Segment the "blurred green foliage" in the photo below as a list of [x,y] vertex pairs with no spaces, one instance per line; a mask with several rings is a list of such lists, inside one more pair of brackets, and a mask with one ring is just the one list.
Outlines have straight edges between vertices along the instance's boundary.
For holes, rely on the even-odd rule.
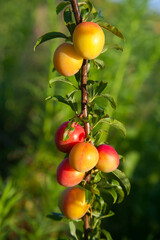
[[[57,166],[65,156],[57,151],[54,145],[54,134],[58,126],[72,116],[71,110],[62,104],[50,101],[45,102],[44,98],[54,93],[65,95],[72,87],[65,89],[64,84],[56,83],[54,89],[48,88],[48,81],[52,76],[56,76],[56,72],[52,72],[52,57],[54,50],[59,43],[57,40],[51,41],[37,48],[34,54],[33,47],[38,37],[47,32],[57,30],[65,32],[65,28],[61,21],[61,16],[56,16],[55,8],[58,1],[54,0],[43,1],[7,0],[1,2],[0,15],[0,113],[0,170],[1,174],[0,187],[0,239],[5,240],[59,239],[67,236],[69,230],[68,225],[61,223],[54,223],[45,216],[52,211],[58,211],[57,202],[58,197],[63,188],[58,185],[55,178]],[[126,161],[120,166],[130,178],[132,186],[130,196],[121,204],[113,209],[116,214],[103,222],[106,229],[110,232],[114,239],[127,240],[135,239],[156,240],[160,239],[160,209],[159,205],[160,193],[160,112],[159,104],[160,100],[159,85],[160,71],[160,18],[158,13],[148,8],[148,0],[125,0],[121,1],[96,0],[92,1],[98,9],[102,9],[102,14],[108,22],[118,27],[124,34],[126,39],[124,43],[107,31],[106,36],[107,43],[115,43],[123,45],[124,53],[112,49],[98,57],[104,60],[106,66],[103,71],[92,70],[92,79],[108,80],[108,92],[114,96],[119,106],[115,114],[109,105],[105,105],[110,113],[125,124],[127,128],[127,137],[125,138],[117,131],[110,129],[107,141],[117,149],[118,153],[125,156]],[[106,135],[102,135],[101,140],[106,140]]]

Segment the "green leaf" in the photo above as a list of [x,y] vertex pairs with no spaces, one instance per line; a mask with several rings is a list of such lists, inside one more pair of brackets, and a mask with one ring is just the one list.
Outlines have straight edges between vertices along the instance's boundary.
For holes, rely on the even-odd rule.
[[120,161],[125,162],[125,157],[122,155],[118,154],[119,156],[119,160],[122,160]]
[[100,27],[101,27],[111,32],[115,35],[123,39],[124,41],[125,39],[123,35],[118,28],[109,24],[105,22],[101,22],[99,23],[98,23]]
[[103,60],[97,59],[93,59],[92,61],[94,66],[99,70],[103,70],[105,68],[105,64]]
[[104,200],[106,200],[108,198],[108,194],[112,196],[113,200],[113,203],[116,203],[117,199],[117,194],[114,188],[106,189],[104,185],[103,189],[102,187],[99,187],[100,192]]
[[[70,23],[66,24],[66,26],[68,29],[72,37],[75,27],[76,27],[76,24],[74,23]],[[72,42],[72,39],[71,40]]]
[[93,14],[96,13],[96,10],[93,5],[89,0],[85,0],[84,2],[80,2],[79,4],[81,15],[84,21],[87,21],[88,18],[91,13]]
[[69,8],[66,8],[63,14],[64,18],[64,21],[66,25],[69,23],[73,23],[72,12]]
[[99,97],[103,97],[107,99],[110,103],[111,107],[114,109],[118,108],[117,107],[116,103],[113,97],[109,94],[102,94],[100,95],[99,96]]
[[34,52],[36,48],[36,47],[45,42],[52,39],[59,38],[63,38],[68,39],[68,37],[64,34],[60,32],[50,32],[48,33],[47,33],[39,38],[34,46]]
[[117,203],[120,203],[124,200],[125,194],[121,186],[117,186],[115,189],[118,197]]
[[72,236],[74,240],[78,240],[78,238],[76,234],[76,227],[74,223],[73,222],[72,220],[70,223],[69,221],[69,225],[71,236]]
[[102,15],[101,16],[101,11],[100,9],[98,13],[97,10],[94,14],[93,12],[93,16],[94,16],[92,20],[90,21],[95,22],[97,22],[95,23],[102,21],[104,19]]
[[55,221],[62,221],[60,220],[70,221],[70,220],[66,218],[63,214],[59,213],[51,212],[53,213],[48,214],[47,217]]
[[109,232],[103,229],[102,228],[102,232],[105,236],[107,240],[113,240]]
[[93,128],[97,126],[99,123],[105,123],[110,125],[120,130],[121,130],[125,137],[126,135],[126,129],[124,125],[119,121],[115,119],[111,118],[103,118],[101,119],[97,122]]
[[100,219],[108,218],[114,216],[116,214],[114,212],[110,210],[108,214],[106,215],[100,216]]
[[70,1],[62,1],[64,2],[60,2],[57,6],[56,9],[56,13],[59,14],[64,8],[70,4]]
[[101,179],[101,171],[98,171],[93,180],[93,183],[96,183],[100,181]]
[[67,99],[63,97],[60,95],[56,95],[54,96],[50,96],[45,99],[45,100],[49,100],[53,99],[54,100],[58,100],[58,101],[63,103],[71,107],[71,108],[77,115],[78,106],[77,105],[77,101],[76,103],[74,98],[70,99],[72,98]]
[[87,189],[85,189],[85,201],[89,204],[91,201],[93,195],[91,191]]
[[121,45],[115,44],[106,44],[103,49],[101,53],[101,54],[109,50],[110,49],[114,49],[123,51],[123,47],[119,46]]
[[129,195],[131,186],[129,179],[127,177],[124,172],[123,172],[118,169],[117,169],[111,173],[116,176],[120,181],[124,187],[127,193],[127,195]]
[[49,80],[49,87],[53,87],[51,86],[56,82],[61,82],[74,86],[76,88],[72,82],[65,77],[63,76],[58,76],[60,77],[56,77],[54,78]]
[[97,85],[95,89],[95,94],[98,95],[107,87],[108,83],[109,82],[100,81]]
[[70,133],[74,131],[75,127],[72,126],[72,121],[70,121],[65,129],[63,136],[63,141],[65,141],[69,139],[69,137]]

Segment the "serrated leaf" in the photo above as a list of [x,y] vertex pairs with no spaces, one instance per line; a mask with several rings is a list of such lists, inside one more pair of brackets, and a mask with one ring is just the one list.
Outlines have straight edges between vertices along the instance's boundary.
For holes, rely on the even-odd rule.
[[49,87],[53,87],[51,86],[56,82],[61,82],[66,83],[75,87],[73,83],[65,77],[63,76],[58,76],[60,77],[56,77],[54,78],[49,80]]
[[73,23],[72,12],[68,7],[67,10],[66,8],[63,14],[64,20],[64,21],[66,25],[69,23]]
[[71,92],[66,95],[67,99],[67,100],[72,99],[73,99],[75,93],[79,91],[77,90],[75,90]]
[[68,37],[64,34],[60,32],[50,32],[45,34],[39,38],[34,46],[34,52],[36,48],[36,47],[45,42],[49,40],[57,38],[61,38],[68,39]]
[[49,99],[58,100],[60,102],[61,102],[71,107],[71,108],[77,115],[77,108],[78,110],[77,101],[76,103],[74,99],[67,99],[63,97],[60,95],[56,95],[54,96],[50,96],[45,99],[46,100],[51,100]]
[[[70,23],[70,21],[67,25],[66,23],[66,26],[68,29],[72,37],[75,27],[76,27],[76,24],[74,23]],[[71,40],[72,42],[72,39]]]
[[93,14],[93,19],[90,21],[95,22],[96,22],[96,23],[101,21],[105,18],[101,15],[101,11],[100,9],[98,13],[96,10]]
[[101,53],[101,54],[109,50],[110,49],[114,49],[123,51],[123,47],[117,44],[106,44],[103,49]]
[[93,5],[89,0],[85,0],[84,2],[80,2],[79,4],[81,15],[84,21],[86,21],[91,13],[94,14],[96,11]]
[[103,70],[105,68],[105,64],[103,60],[99,59],[93,59],[92,61],[95,67],[99,70]]
[[72,236],[74,240],[78,240],[76,233],[76,228],[75,224],[71,221],[70,223],[69,221],[69,225],[71,236]]
[[70,1],[62,1],[64,2],[60,2],[57,6],[56,9],[56,13],[59,14],[64,8],[70,4]]
[[120,181],[124,187],[127,193],[127,195],[129,195],[131,186],[129,179],[127,177],[124,172],[123,172],[118,169],[117,169],[111,173],[116,176]]
[[109,232],[103,229],[102,228],[102,232],[105,236],[107,240],[113,240]]
[[81,10],[81,15],[83,20],[87,20],[87,17],[90,12],[89,8],[86,8]]
[[111,125],[111,126],[116,128],[120,130],[121,130],[125,137],[126,135],[126,129],[124,125],[119,121],[115,119],[111,118],[103,118],[101,119],[100,119],[94,127],[95,127],[100,123],[105,123]]
[[93,100],[96,98],[100,97],[104,97],[105,98],[109,101],[112,108],[115,109],[116,109],[117,106],[115,101],[113,97],[109,94],[99,94],[101,95],[97,95]]
[[105,22],[101,22],[99,23],[98,23],[100,27],[101,27],[111,32],[115,35],[123,39],[124,41],[125,39],[123,35],[118,28],[109,24]]
[[100,81],[95,89],[95,94],[98,95],[107,87],[108,83],[109,82]]

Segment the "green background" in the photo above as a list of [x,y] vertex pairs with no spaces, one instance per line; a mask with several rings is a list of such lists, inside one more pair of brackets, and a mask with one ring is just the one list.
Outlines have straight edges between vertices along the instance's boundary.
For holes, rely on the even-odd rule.
[[[60,41],[52,40],[38,47],[34,54],[33,47],[38,37],[49,31],[58,31],[67,32],[63,24],[61,15],[56,16],[55,9],[58,1],[52,0],[45,1],[39,0],[28,1],[24,0],[1,1],[0,14],[0,175],[0,240],[28,240],[59,239],[64,236],[69,236],[68,224],[53,222],[45,216],[52,211],[59,211],[56,203],[60,193],[64,188],[58,185],[56,181],[56,169],[58,165],[64,158],[64,154],[57,151],[54,144],[54,134],[59,125],[73,116],[71,110],[61,103],[51,101],[45,102],[46,97],[55,93],[65,95],[71,88],[67,89],[63,83],[55,85],[51,90],[48,86],[48,80],[53,76],[57,76],[56,72],[52,73],[53,64],[52,59],[55,48],[59,45]],[[104,60],[106,66],[103,71],[93,70],[92,79],[108,81],[107,92],[113,95],[117,101],[118,107],[114,112],[106,105],[110,114],[125,124],[127,129],[126,139],[116,130],[110,128],[108,143],[115,147],[118,153],[124,155],[126,160],[120,164],[120,168],[124,170],[131,182],[132,186],[130,196],[126,198],[122,204],[112,206],[116,214],[103,222],[103,227],[110,232],[114,240],[160,240],[160,208],[159,204],[160,198],[160,107],[160,19],[159,12],[149,8],[148,0],[132,0],[114,1],[94,0],[93,2],[97,9],[101,9],[106,21],[118,27],[123,33],[126,38],[125,42],[106,31],[106,43],[118,43],[124,47],[124,53],[111,49],[99,57]]]

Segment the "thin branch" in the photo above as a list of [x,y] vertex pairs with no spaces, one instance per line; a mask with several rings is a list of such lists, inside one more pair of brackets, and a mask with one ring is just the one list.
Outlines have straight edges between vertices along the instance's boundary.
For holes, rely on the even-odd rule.
[[[86,89],[87,81],[87,70],[88,60],[84,59],[83,62],[81,70],[81,110],[82,116],[83,118],[87,118],[88,116],[87,106],[88,102],[88,97]],[[82,22],[82,17],[79,9],[77,0],[71,0],[72,7],[77,25]],[[88,240],[88,234],[90,229],[89,218],[89,213],[86,213],[84,217],[84,240]],[[84,126],[85,131],[86,135],[87,140],[90,133],[90,127],[89,122],[85,122],[84,125]],[[90,176],[86,179],[89,184],[91,178],[91,174],[89,174]]]

